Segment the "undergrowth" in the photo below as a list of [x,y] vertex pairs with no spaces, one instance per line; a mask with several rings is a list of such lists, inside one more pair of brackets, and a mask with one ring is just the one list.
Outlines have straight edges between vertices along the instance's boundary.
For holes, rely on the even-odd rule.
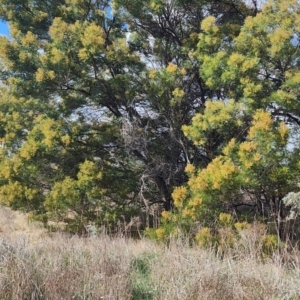
[[[145,239],[137,240],[122,238],[113,238],[103,235],[88,237],[69,236],[57,233],[51,234],[33,229],[25,222],[23,227],[10,227],[9,231],[2,230],[0,237],[0,300],[39,299],[56,300],[67,299],[120,299],[124,300],[161,299],[171,300],[210,299],[256,299],[300,299],[300,253],[296,248],[288,250],[284,247],[277,251],[272,252],[267,256],[261,257],[261,244],[254,229],[241,231],[239,241],[217,253],[214,247],[201,248],[198,244],[192,245],[187,240],[173,237],[165,244]],[[31,236],[31,231],[40,232]]]

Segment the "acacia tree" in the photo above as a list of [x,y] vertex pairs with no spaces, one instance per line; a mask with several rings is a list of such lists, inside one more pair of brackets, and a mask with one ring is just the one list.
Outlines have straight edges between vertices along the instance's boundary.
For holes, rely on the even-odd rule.
[[201,64],[200,72],[205,80],[205,84],[212,90],[219,91],[207,101],[203,112],[194,116],[191,125],[183,128],[186,135],[200,147],[212,146],[212,160],[203,170],[188,164],[186,171],[189,176],[187,185],[174,189],[173,197],[178,213],[173,216],[165,214],[165,223],[181,220],[184,224],[199,220],[209,223],[216,218],[221,211],[238,213],[238,206],[242,204],[251,205],[257,215],[276,221],[279,230],[281,220],[284,216],[282,199],[288,192],[297,190],[299,179],[299,77],[299,6],[297,1],[289,0],[285,1],[269,1],[256,16],[247,18],[238,36],[229,41],[214,17],[210,16],[203,21],[201,27],[203,31],[199,37],[197,56]]
[[[182,125],[190,123],[193,115],[203,110],[205,102],[213,91],[205,84],[199,71],[200,63],[194,55],[197,48],[198,38],[200,31],[200,23],[208,13],[214,14],[226,32],[231,32],[231,37],[236,35],[246,16],[255,13],[255,8],[247,7],[243,1],[139,1],[114,0],[114,8],[124,10],[124,16],[130,32],[129,47],[134,50],[138,50],[147,67],[146,77],[142,84],[140,97],[143,101],[149,114],[143,121],[146,126],[142,127],[146,135],[146,143],[130,143],[130,151],[143,161],[145,166],[142,176],[145,184],[153,188],[157,187],[164,204],[164,210],[170,210],[172,206],[172,199],[171,194],[174,186],[179,186],[187,180],[184,169],[188,162],[204,168],[211,159],[206,149],[198,147],[186,138],[182,130]],[[137,124],[141,124],[140,120],[131,119],[132,126],[139,130]]]
[[[0,199],[15,208],[26,209],[47,218],[65,220],[82,226],[90,221],[100,224],[136,215],[141,207],[140,199],[144,199],[143,206],[159,202],[168,210],[173,206],[171,194],[174,187],[182,184],[188,180],[183,170],[188,162],[198,167],[205,167],[214,157],[220,147],[207,142],[205,147],[196,145],[183,134],[182,125],[190,123],[194,114],[204,110],[207,99],[220,94],[221,88],[211,86],[204,82],[200,66],[205,63],[197,57],[197,46],[200,29],[199,24],[208,13],[215,16],[225,40],[230,42],[237,35],[246,16],[256,14],[256,9],[248,7],[241,1],[116,1],[112,3],[105,0],[10,1],[0,0],[0,17],[9,22],[11,30],[11,38],[0,37],[1,74],[0,131],[1,136]],[[215,133],[209,133],[211,141]]]
[[11,2],[1,1],[1,16],[10,22],[12,39],[1,37],[0,50],[2,68],[1,77],[1,189],[1,200],[16,208],[24,208],[41,214],[47,217],[65,219],[70,215],[82,225],[87,221],[104,222],[114,220],[122,215],[127,216],[131,210],[136,210],[137,176],[139,166],[128,157],[123,150],[120,117],[130,110],[132,96],[136,90],[132,83],[143,66],[135,53],[131,53],[126,45],[123,27],[117,15],[107,16],[108,5],[107,1],[17,1]]

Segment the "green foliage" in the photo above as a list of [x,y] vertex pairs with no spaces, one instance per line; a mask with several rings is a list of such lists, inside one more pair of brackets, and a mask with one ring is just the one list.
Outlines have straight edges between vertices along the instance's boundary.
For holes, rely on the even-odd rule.
[[104,1],[91,4],[86,1],[54,1],[39,3],[33,1],[8,3],[1,1],[1,16],[10,22],[12,40],[1,36],[0,54],[2,69],[0,76],[1,82],[1,101],[0,105],[1,117],[1,180],[0,189],[1,201],[14,207],[32,211],[40,218],[67,222],[81,229],[91,221],[99,225],[106,223],[115,223],[119,219],[130,219],[132,213],[137,211],[137,203],[133,203],[137,187],[137,176],[139,168],[135,162],[125,157],[125,152],[121,145],[122,137],[120,131],[121,124],[117,121],[119,108],[115,109],[113,101],[120,102],[117,107],[123,106],[120,95],[124,94],[129,82],[126,78],[132,76],[124,73],[124,68],[139,68],[138,58],[134,53],[130,53],[125,43],[122,26],[117,16],[112,20],[105,15],[109,5]]
[[[299,180],[299,52],[298,44],[300,23],[298,2],[293,0],[270,1],[260,10],[244,1],[126,0],[104,1],[73,0],[31,1],[12,1],[0,0],[0,18],[9,22],[12,38],[0,37],[0,201],[15,208],[33,212],[39,219],[63,222],[73,231],[83,232],[88,225],[113,227],[120,222],[129,222],[133,216],[143,214],[156,204],[158,216],[164,208],[161,228],[149,234],[161,240],[168,240],[170,236],[182,233],[194,236],[193,228],[198,221],[206,228],[211,228],[221,213],[235,213],[241,222],[254,220],[255,215],[236,212],[236,207],[244,203],[253,207],[257,216],[273,221],[274,216],[285,217],[282,198],[291,191],[297,192],[296,184]],[[229,227],[229,222],[224,216],[223,225]],[[281,225],[277,219],[278,233]]]
[[[0,50],[1,65],[0,136],[1,147],[0,160],[0,188],[1,202],[35,213],[39,218],[66,222],[73,228],[83,228],[90,222],[98,226],[116,224],[119,220],[126,221],[157,201],[168,210],[172,207],[172,190],[186,181],[184,170],[186,163],[191,160],[198,165],[202,165],[203,161],[198,148],[183,135],[182,125],[189,123],[196,110],[204,105],[206,94],[198,71],[199,63],[193,54],[197,49],[199,24],[210,10],[216,17],[230,11],[232,23],[241,24],[240,12],[246,12],[245,7],[239,0],[235,5],[223,3],[213,4],[209,1],[113,1],[112,6],[106,1],[71,0],[65,1],[4,1],[0,2],[0,17],[9,22],[11,38],[1,37]],[[220,22],[225,25],[229,20],[225,18]]]
[[[264,216],[267,221],[277,216],[282,219],[285,213],[282,207],[282,199],[288,193],[297,189],[296,184],[299,179],[299,166],[297,162],[299,155],[299,130],[298,89],[293,85],[297,80],[299,73],[297,36],[299,36],[299,7],[296,1],[271,1],[255,16],[248,16],[237,37],[229,38],[223,26],[219,24],[213,16],[207,17],[201,24],[202,33],[199,34],[198,48],[195,54],[201,63],[200,71],[208,88],[216,91],[206,103],[204,110],[194,116],[191,123],[183,127],[184,134],[208,155],[209,161],[205,167],[187,165],[186,170],[189,179],[186,185],[174,189],[173,196],[177,219],[186,224],[189,219],[203,223],[206,227],[196,236],[200,244],[208,245],[209,230],[222,211],[233,212],[238,205],[253,205],[256,214]],[[266,240],[266,253],[274,246],[273,236],[268,236]],[[231,232],[223,232],[225,244],[229,243]],[[280,220],[276,230],[280,232]],[[238,215],[242,221],[244,216]]]
[[264,259],[272,256],[274,253],[282,248],[282,244],[279,240],[277,235],[268,234],[264,224],[256,222],[251,223],[243,222],[238,222],[234,223],[233,217],[229,214],[225,213],[220,213],[217,225],[213,230],[207,227],[203,227],[196,233],[195,238],[198,245],[202,248],[215,249],[218,255],[222,256],[225,254],[235,250],[242,251],[245,236],[252,235],[252,239],[255,239],[256,256]]
[[151,276],[150,261],[154,258],[146,254],[144,254],[139,257],[135,258],[132,262],[131,267],[131,279],[132,295],[132,299],[141,299],[150,300],[155,298],[155,292],[154,285],[151,281],[150,274]]
[[269,234],[270,235],[266,235],[263,240],[263,256],[269,256],[273,254],[276,250],[277,249],[278,249],[280,245],[279,244],[278,236]]

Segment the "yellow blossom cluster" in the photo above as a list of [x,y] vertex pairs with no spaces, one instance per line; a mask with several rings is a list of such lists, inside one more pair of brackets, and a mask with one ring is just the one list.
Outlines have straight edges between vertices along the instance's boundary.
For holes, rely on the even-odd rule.
[[203,114],[197,114],[193,117],[191,126],[184,126],[182,127],[184,134],[193,140],[196,145],[203,145],[206,141],[205,132],[217,128],[221,128],[225,124],[231,122],[237,124],[239,120],[239,116],[241,116],[244,109],[243,105],[237,103],[232,99],[231,99],[225,103],[222,101],[207,101],[205,110]]
[[182,207],[183,205],[184,200],[187,198],[188,192],[187,188],[183,186],[179,187],[176,187],[173,192],[172,195],[174,201],[174,205],[178,208]]
[[287,143],[287,141],[289,134],[289,129],[287,125],[283,122],[280,122],[278,130],[280,137],[282,141],[282,143]]
[[192,175],[195,171],[195,166],[194,166],[191,164],[187,164],[186,169],[185,167],[185,171],[188,175]]
[[185,207],[182,212],[182,216],[185,218],[190,219],[194,221],[196,220],[195,210],[194,208],[186,207]]
[[220,213],[219,218],[220,223],[223,225],[230,225],[232,223],[233,219],[231,215],[232,214],[224,213]]
[[249,138],[251,139],[255,138],[256,134],[260,131],[269,131],[271,128],[272,123],[272,119],[270,113],[263,110],[259,110],[254,114],[252,125],[249,131]]
[[166,70],[167,72],[171,73],[175,73],[177,71],[178,67],[177,65],[172,63],[173,62],[170,62],[167,67]]
[[40,82],[48,80],[53,80],[55,78],[55,74],[54,71],[50,70],[49,71],[47,70],[41,69],[43,68],[38,68],[38,70],[36,72],[35,76],[37,81]]
[[161,214],[162,218],[166,220],[170,220],[171,218],[171,213],[168,211],[163,211]]
[[29,30],[26,35],[22,37],[21,41],[23,46],[29,46],[36,42],[37,38],[37,36],[31,32]]
[[93,56],[99,52],[103,47],[105,43],[104,34],[104,32],[102,28],[94,23],[90,23],[85,29],[84,32],[81,37],[81,40],[83,47],[79,52],[79,57],[83,60],[87,60],[90,56],[91,55]]
[[219,190],[227,183],[229,179],[238,174],[238,169],[230,159],[228,158],[225,159],[223,156],[218,156],[204,169],[196,176],[190,179],[189,184],[192,189],[200,190],[199,191],[207,189]]
[[215,17],[211,16],[208,16],[208,17],[204,19],[201,23],[201,29],[204,31],[208,32],[209,31],[213,31],[211,32],[216,33],[218,31],[218,27],[216,25],[216,21]]
[[246,222],[236,222],[234,225],[234,226],[236,229],[236,230],[240,231],[245,230],[250,228],[250,224]]
[[211,245],[213,241],[213,234],[212,236],[210,228],[206,227],[202,227],[197,233],[195,238],[198,243],[200,247],[207,247],[211,246]]
[[180,104],[185,94],[185,93],[182,89],[176,88],[175,89],[172,93],[173,97],[170,102],[170,104],[174,106],[174,105],[179,104]]
[[154,79],[156,76],[158,72],[156,71],[158,70],[153,70],[155,69],[149,71],[149,77],[150,79]]

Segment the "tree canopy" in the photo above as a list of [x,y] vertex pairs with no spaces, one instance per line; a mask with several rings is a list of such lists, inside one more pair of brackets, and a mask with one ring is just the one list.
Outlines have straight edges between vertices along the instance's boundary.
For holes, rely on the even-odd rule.
[[149,219],[149,211],[156,217],[164,210],[162,222],[177,224],[179,219],[184,223],[211,222],[222,212],[235,213],[237,218],[245,218],[238,213],[238,207],[245,204],[253,208],[252,218],[259,216],[269,219],[283,217],[283,198],[290,192],[297,192],[299,179],[299,36],[299,3],[293,0],[269,1],[261,8],[257,1],[115,0],[56,0],[48,1],[0,0],[0,18],[9,22],[11,38],[0,36],[0,201],[16,209],[26,210],[44,221],[54,220],[67,222],[73,231],[82,231],[87,224],[115,226],[119,222],[126,222],[139,215],[144,227],[153,225]]

